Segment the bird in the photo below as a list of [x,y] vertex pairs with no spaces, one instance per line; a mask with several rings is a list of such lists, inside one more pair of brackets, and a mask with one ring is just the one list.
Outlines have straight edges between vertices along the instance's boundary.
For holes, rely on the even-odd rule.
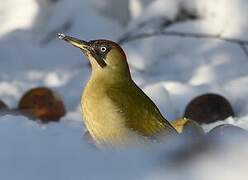
[[155,142],[159,142],[170,137],[178,134],[175,128],[163,116],[155,104],[138,86],[132,79],[125,52],[118,43],[108,40],[102,39],[86,41],[70,36],[68,36],[62,33],[58,33],[59,38],[80,49],[89,61],[91,65],[91,74],[82,94],[81,99],[81,108],[85,125],[90,135],[94,141],[97,147],[103,148],[107,147],[120,148],[135,145],[141,145]]

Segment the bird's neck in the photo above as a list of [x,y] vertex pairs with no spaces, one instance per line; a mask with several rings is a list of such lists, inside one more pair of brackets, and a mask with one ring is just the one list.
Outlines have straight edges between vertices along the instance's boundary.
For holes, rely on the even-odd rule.
[[128,69],[124,71],[114,71],[107,69],[102,69],[100,70],[92,70],[92,71],[89,83],[90,82],[93,82],[97,84],[106,85],[115,85],[122,84],[126,82],[132,81],[131,75],[129,69]]

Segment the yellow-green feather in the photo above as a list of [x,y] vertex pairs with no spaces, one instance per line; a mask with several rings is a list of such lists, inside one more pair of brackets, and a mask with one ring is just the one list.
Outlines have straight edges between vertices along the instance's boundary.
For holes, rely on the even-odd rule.
[[161,135],[172,135],[178,133],[171,125],[161,114],[155,104],[150,99],[133,81],[131,77],[124,52],[117,46],[113,46],[109,53],[107,55],[105,60],[107,64],[107,66],[103,68],[99,67],[93,57],[88,57],[92,66],[92,72],[91,77],[85,88],[81,103],[86,126],[96,143],[100,145],[106,144],[116,146],[131,144],[142,144],[151,138],[155,138]]
[[123,116],[126,118],[125,125],[131,130],[135,131],[143,136],[151,137],[155,137],[158,135],[169,133],[176,133],[175,129],[171,126],[169,122],[163,117],[156,106],[144,92],[132,81],[125,83],[125,86],[122,87],[122,83],[118,86],[109,87],[107,91],[107,95],[120,110],[121,108]]

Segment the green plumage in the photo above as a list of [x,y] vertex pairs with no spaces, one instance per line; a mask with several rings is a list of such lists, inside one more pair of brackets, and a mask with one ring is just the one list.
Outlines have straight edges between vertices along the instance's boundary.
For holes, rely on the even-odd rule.
[[169,135],[174,135],[178,133],[176,131],[171,125],[161,114],[155,104],[150,99],[134,82],[131,77],[125,53],[118,44],[107,40],[98,40],[86,42],[63,34],[59,34],[60,38],[81,49],[90,61],[92,69],[92,73],[83,93],[81,101],[82,110],[85,124],[91,136],[98,145],[108,145],[117,147],[132,144],[142,144],[145,142],[162,137],[166,138]]
[[175,132],[174,128],[170,124],[161,114],[156,106],[144,92],[131,80],[129,82],[125,83],[119,87],[110,87],[107,91],[107,95],[118,108],[121,109],[123,115],[126,119],[125,123],[126,127],[134,131],[135,131],[143,136],[150,137],[155,137],[162,134],[167,133],[167,131],[171,132]]
[[[111,81],[111,75],[107,81],[96,73],[97,74],[93,74],[84,91],[84,94],[82,98],[82,106],[87,128],[92,136],[98,144],[107,144],[120,146],[120,145],[144,143],[143,140],[152,139],[152,140],[164,137],[177,134],[176,130],[171,125],[161,114],[155,104],[150,99],[128,76],[118,81]],[[118,80],[118,74],[114,77]]]

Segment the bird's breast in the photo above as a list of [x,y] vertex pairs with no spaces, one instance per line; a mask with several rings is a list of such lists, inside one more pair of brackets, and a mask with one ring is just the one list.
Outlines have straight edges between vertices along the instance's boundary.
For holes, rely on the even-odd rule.
[[121,109],[117,107],[115,103],[105,94],[104,90],[99,89],[91,90],[86,88],[84,92],[81,100],[82,110],[86,127],[95,141],[99,144],[106,144],[119,145],[117,146],[133,143],[130,141],[140,141],[140,136],[129,129],[125,125],[126,118],[124,114]]

